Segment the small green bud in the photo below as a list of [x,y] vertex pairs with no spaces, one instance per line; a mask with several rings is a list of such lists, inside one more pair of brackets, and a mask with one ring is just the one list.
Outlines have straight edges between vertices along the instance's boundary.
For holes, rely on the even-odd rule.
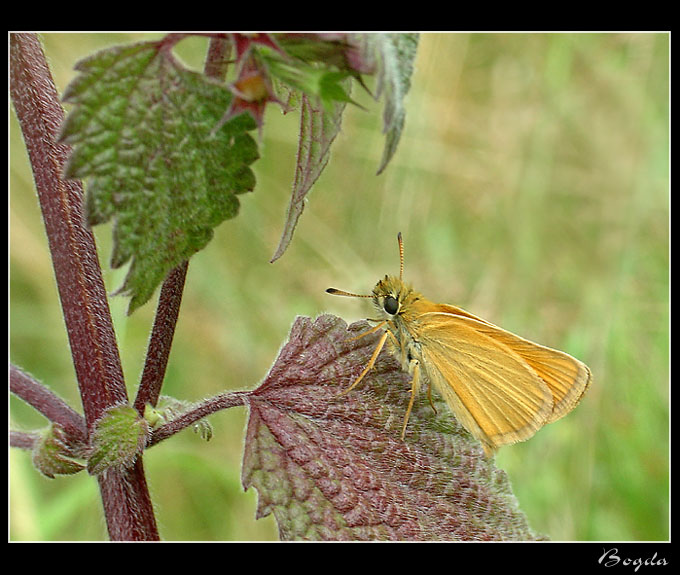
[[32,450],[32,461],[35,468],[44,475],[52,479],[56,475],[69,475],[77,473],[85,468],[85,465],[73,459],[74,453],[72,448],[68,445],[67,438],[62,429],[58,426],[53,424],[41,433],[40,437],[35,443]]
[[149,425],[145,419],[139,416],[138,412],[128,404],[115,406],[107,410],[95,425],[87,467],[90,475],[97,475],[112,467],[130,467],[143,451],[149,438]]

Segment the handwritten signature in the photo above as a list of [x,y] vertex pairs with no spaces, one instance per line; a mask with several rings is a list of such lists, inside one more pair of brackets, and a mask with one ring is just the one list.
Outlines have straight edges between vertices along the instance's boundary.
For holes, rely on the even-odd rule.
[[602,556],[597,560],[600,564],[606,567],[613,567],[619,565],[634,567],[633,568],[636,573],[642,566],[664,566],[669,564],[664,557],[657,557],[657,553],[655,551],[653,556],[644,559],[640,557],[636,558],[624,557],[619,556],[618,548],[613,548],[609,549],[604,549]]

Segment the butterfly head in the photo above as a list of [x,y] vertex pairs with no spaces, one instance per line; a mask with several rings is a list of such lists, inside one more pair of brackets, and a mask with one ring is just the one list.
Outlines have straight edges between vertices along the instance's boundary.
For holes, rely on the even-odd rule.
[[412,290],[404,284],[400,278],[386,275],[384,278],[378,281],[373,290],[372,295],[373,302],[377,310],[384,315],[386,319],[392,319],[401,312],[405,299]]

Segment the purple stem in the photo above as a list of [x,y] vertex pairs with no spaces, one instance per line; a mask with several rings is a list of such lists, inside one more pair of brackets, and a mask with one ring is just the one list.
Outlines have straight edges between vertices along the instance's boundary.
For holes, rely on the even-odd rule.
[[31,432],[10,431],[10,446],[23,449],[32,450],[34,444],[39,438],[39,434]]
[[220,410],[241,405],[246,405],[251,392],[226,392],[204,401],[196,407],[164,425],[160,426],[153,431],[152,437],[146,447],[152,446],[164,440],[178,432],[195,423],[201,419]]
[[82,206],[83,190],[80,181],[66,181],[60,176],[71,147],[56,142],[64,114],[39,40],[35,34],[11,34],[11,95],[30,158],[47,235],[86,420],[89,431],[109,406],[127,401],[126,389],[93,235],[84,224]]
[[61,427],[67,435],[76,441],[87,442],[87,429],[83,417],[74,410],[63,400],[46,387],[15,366],[10,364],[10,391],[43,414],[47,419]]
[[[64,113],[39,40],[36,34],[14,33],[10,35],[10,83],[11,97],[22,131],[32,168],[44,221],[56,279],[88,430],[92,429],[108,407],[128,402],[122,369],[93,235],[85,224],[83,216],[83,190],[80,182],[62,180],[62,170],[70,149],[67,145],[57,143],[58,134],[64,118]],[[158,532],[140,457],[133,468],[102,473],[98,478],[109,535],[113,540],[159,540]]]
[[224,80],[226,77],[231,52],[232,42],[226,35],[219,35],[211,38],[208,49],[208,53],[206,58],[206,62],[204,66],[204,74],[208,77],[218,80]]
[[188,265],[188,261],[185,262],[171,271],[162,286],[158,305],[146,356],[142,377],[134,405],[138,412],[143,416],[145,404],[150,403],[153,407],[157,404],[165,373],[179,312]]

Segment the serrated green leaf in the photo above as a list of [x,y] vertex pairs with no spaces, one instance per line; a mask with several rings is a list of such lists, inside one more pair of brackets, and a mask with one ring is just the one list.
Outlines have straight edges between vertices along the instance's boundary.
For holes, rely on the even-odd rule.
[[129,312],[146,302],[169,271],[210,242],[215,225],[238,214],[239,202],[236,195],[254,189],[255,177],[249,166],[258,158],[257,144],[247,132],[257,127],[248,114],[236,116],[215,131],[233,96],[226,87],[183,67],[161,43],[147,42],[103,50],[76,65],[80,74],[66,89],[64,100],[75,105],[62,128],[62,140],[74,146],[65,172],[68,177],[85,179],[87,183],[86,215],[90,224],[98,224],[113,218],[115,222],[112,267],[118,267],[132,260],[126,280],[119,291],[131,297]]
[[[283,232],[277,249],[271,261],[276,261],[284,253],[291,241],[293,234],[304,208],[306,196],[323,171],[330,157],[330,147],[340,130],[342,115],[346,102],[341,100],[335,103],[330,111],[324,106],[318,104],[314,105],[308,96],[302,95],[301,123],[296,164],[295,177]],[[345,90],[349,91],[351,87],[350,79],[345,79]]]
[[97,475],[112,467],[130,467],[143,451],[149,436],[149,426],[146,420],[140,416],[132,406],[126,405],[120,405],[109,408],[96,423],[91,442],[91,448],[87,464],[88,472],[92,475]]
[[374,34],[375,46],[379,55],[380,69],[378,75],[378,95],[384,93],[385,100],[383,118],[383,130],[386,135],[386,140],[382,159],[378,171],[378,175],[385,169],[395,152],[403,130],[405,119],[404,99],[410,87],[410,81],[413,71],[413,64],[416,54],[419,34],[390,34]]

